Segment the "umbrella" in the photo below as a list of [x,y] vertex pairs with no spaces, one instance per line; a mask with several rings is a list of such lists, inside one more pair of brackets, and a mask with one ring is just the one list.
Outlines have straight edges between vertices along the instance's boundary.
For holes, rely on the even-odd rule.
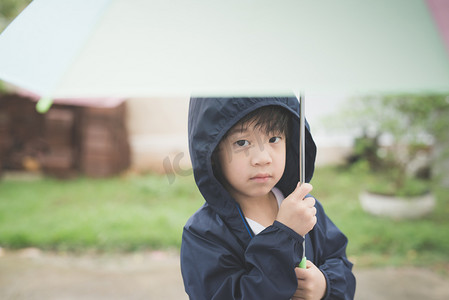
[[[448,35],[444,18],[449,8],[443,1],[429,0],[429,6],[422,0],[349,0],[331,1],[281,0],[235,0],[221,1],[199,0],[151,0],[35,0],[25,10],[0,36],[0,78],[40,96],[43,112],[53,98],[126,97],[199,94],[231,95],[282,94],[298,90],[336,92],[403,92],[449,91],[449,60],[437,28],[442,27],[442,34]],[[437,27],[433,21],[429,7],[437,19]],[[447,11],[441,15],[442,8]]]
[[165,1],[161,0],[34,0],[0,35],[0,78],[44,98],[140,97],[155,96],[180,96],[192,93],[213,95],[281,94],[300,89],[309,92],[406,92],[449,91],[449,60],[429,7],[435,11],[448,10],[441,0],[429,0],[430,6],[421,0],[347,0],[333,1],[279,0],[232,0],[228,1],[182,0]]

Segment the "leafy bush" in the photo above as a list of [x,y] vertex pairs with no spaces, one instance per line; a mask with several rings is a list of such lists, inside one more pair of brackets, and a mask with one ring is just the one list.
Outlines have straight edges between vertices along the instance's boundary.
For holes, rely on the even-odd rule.
[[[404,196],[412,196],[429,191],[429,181],[433,166],[438,165],[435,161],[434,149],[443,141],[448,139],[449,125],[449,95],[391,95],[389,96],[368,96],[351,99],[348,106],[342,111],[346,118],[341,118],[349,128],[360,128],[362,133],[354,142],[354,154],[350,159],[350,163],[357,163],[366,162],[369,169],[374,175],[368,188],[372,191],[377,193]],[[448,151],[439,151],[438,160],[448,159]]]

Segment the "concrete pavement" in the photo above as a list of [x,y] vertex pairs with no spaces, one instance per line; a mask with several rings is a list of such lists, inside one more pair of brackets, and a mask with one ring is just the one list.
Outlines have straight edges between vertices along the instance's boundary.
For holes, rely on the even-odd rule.
[[[0,299],[106,299],[175,299],[180,300],[188,298],[184,291],[179,266],[179,254],[175,252],[141,252],[123,255],[113,254],[95,255],[91,254],[75,255],[58,254],[42,252],[37,249],[26,249],[12,252],[0,251]],[[449,299],[449,277],[439,274],[427,269],[409,268],[359,269],[355,267],[354,272],[357,278],[357,286],[356,299],[367,300],[381,299],[390,300],[416,300],[420,299],[435,300]]]

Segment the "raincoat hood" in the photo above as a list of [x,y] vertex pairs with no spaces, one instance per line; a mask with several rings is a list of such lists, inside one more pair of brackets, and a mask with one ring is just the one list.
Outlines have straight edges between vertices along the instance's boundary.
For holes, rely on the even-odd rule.
[[[242,117],[263,106],[275,105],[283,107],[292,114],[290,135],[287,140],[286,151],[286,164],[283,176],[276,185],[285,195],[289,195],[295,188],[299,180],[299,103],[296,97],[263,97],[259,98],[191,98],[189,107],[188,130],[190,156],[197,186],[208,204],[220,215],[224,217],[236,216],[237,210],[237,203],[215,176],[212,167],[212,153],[228,130],[232,128]],[[310,182],[313,176],[316,153],[316,147],[311,135],[308,125],[306,121],[305,152],[305,166],[306,182]]]

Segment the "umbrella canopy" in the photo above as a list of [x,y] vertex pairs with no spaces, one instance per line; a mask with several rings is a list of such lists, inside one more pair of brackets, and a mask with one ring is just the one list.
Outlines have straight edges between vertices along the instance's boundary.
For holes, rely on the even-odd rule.
[[449,59],[427,3],[420,0],[346,0],[334,1],[282,0],[237,0],[221,1],[199,0],[34,0],[0,35],[0,78],[43,97],[63,98],[102,97],[178,96],[192,93],[224,95],[233,94],[270,94],[304,90],[312,92],[420,92],[449,90]]

